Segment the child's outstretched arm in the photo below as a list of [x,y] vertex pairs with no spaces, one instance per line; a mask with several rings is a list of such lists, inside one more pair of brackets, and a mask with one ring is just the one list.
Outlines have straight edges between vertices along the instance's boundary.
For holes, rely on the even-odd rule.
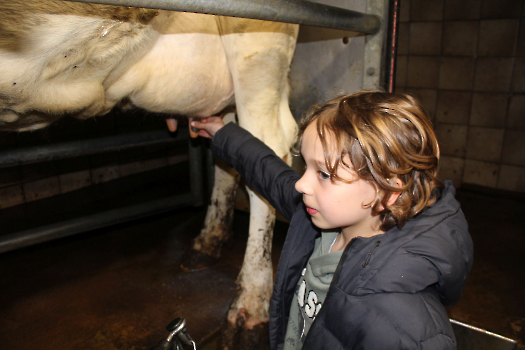
[[198,135],[204,137],[208,138],[212,138],[218,130],[222,128],[225,124],[220,116],[212,116],[204,118],[199,120],[195,120],[191,122],[191,126],[195,128],[199,129]]
[[299,179],[300,175],[288,165],[266,145],[247,131],[233,123],[225,125],[221,118],[214,116],[191,122],[191,126],[199,129],[198,135],[212,139],[211,148],[214,154],[221,158],[234,167],[247,182],[254,189],[260,194],[286,218],[290,220],[297,207],[298,203],[302,203],[299,193],[295,190],[295,182]]

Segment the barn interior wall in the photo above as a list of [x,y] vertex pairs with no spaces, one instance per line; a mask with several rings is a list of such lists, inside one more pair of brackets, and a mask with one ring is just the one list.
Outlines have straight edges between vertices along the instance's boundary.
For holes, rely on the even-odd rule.
[[465,184],[521,193],[525,193],[525,2],[521,0],[401,0],[396,82],[396,91],[412,93],[421,100],[434,121],[442,152],[441,177],[452,179],[457,187]]

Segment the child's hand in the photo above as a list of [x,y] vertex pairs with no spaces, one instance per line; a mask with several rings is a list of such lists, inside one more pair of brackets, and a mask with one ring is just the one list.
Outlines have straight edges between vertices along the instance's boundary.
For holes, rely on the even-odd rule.
[[191,121],[191,126],[199,129],[198,135],[204,137],[209,138],[213,138],[216,132],[220,129],[225,125],[221,117],[217,116],[213,116]]

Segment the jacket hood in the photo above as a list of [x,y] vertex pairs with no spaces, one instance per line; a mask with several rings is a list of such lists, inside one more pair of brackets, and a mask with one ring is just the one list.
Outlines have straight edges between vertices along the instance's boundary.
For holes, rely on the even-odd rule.
[[446,181],[440,197],[433,205],[407,222],[403,228],[394,227],[384,234],[364,239],[359,239],[349,248],[348,259],[359,258],[363,259],[363,264],[349,264],[345,259],[341,268],[351,268],[350,274],[345,273],[341,276],[360,276],[353,280],[341,277],[336,284],[348,293],[362,295],[370,293],[392,292],[415,293],[435,284],[442,303],[446,306],[452,305],[459,299],[464,283],[473,263],[473,245],[466,220],[455,197],[455,191],[450,182]]

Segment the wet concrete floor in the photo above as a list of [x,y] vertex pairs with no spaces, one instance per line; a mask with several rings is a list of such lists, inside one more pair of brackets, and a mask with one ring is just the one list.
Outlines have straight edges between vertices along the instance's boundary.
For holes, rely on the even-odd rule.
[[[179,210],[170,214],[164,214],[6,253],[0,255],[0,350],[25,349],[62,349],[81,350],[85,349],[126,350],[150,349],[166,336],[165,325],[177,316],[186,318],[190,335],[203,347],[219,328],[235,290],[235,279],[242,264],[249,216],[243,212],[236,212],[234,238],[223,250],[223,258],[210,269],[188,273],[182,272],[179,267],[179,260],[193,237],[199,232],[205,213],[203,208]],[[520,342],[520,348],[525,348],[525,304],[524,300],[525,272],[525,199],[518,197],[508,197],[460,190],[458,197],[469,222],[475,246],[475,262],[460,302],[448,310],[452,318],[516,339]],[[276,226],[275,243],[273,257],[276,264],[287,226],[280,221]]]

